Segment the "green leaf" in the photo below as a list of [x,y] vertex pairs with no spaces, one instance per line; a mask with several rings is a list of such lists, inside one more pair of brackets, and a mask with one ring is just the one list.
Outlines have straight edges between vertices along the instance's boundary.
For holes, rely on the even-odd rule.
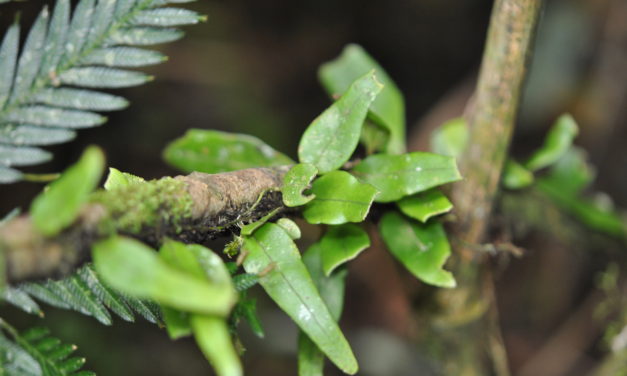
[[190,318],[191,327],[198,345],[215,370],[218,376],[241,376],[243,373],[239,358],[233,346],[230,333],[227,325],[224,319],[219,317],[198,315],[194,314]]
[[246,321],[255,335],[260,338],[264,338],[265,334],[260,320],[257,314],[256,307],[256,299],[248,298],[244,292],[240,296],[240,300],[234,309],[232,316],[232,318],[236,324],[242,318]]
[[316,224],[341,224],[349,222],[360,222],[364,220],[368,213],[371,205],[377,194],[377,190],[369,184],[359,182],[356,178],[344,171],[333,171],[313,181],[311,192],[317,197],[306,205],[303,211],[303,216],[309,223]]
[[567,152],[578,132],[577,124],[570,114],[560,116],[547,135],[543,146],[533,154],[525,164],[526,168],[532,171],[536,171],[546,167],[556,162]]
[[46,328],[32,328],[20,334],[5,321],[0,318],[0,356],[2,360],[0,371],[6,371],[9,375],[32,376],[36,375],[55,376],[77,376],[96,375],[91,372],[85,371],[77,372],[85,363],[85,358],[70,357],[75,350],[76,346],[62,343],[59,339],[52,337]]
[[319,70],[319,78],[328,93],[332,95],[338,95],[344,93],[353,81],[374,69],[377,77],[384,87],[369,109],[369,117],[372,121],[381,126],[389,132],[389,139],[386,143],[385,152],[395,154],[405,153],[405,106],[403,97],[397,86],[381,66],[359,45],[351,44],[346,47],[338,58],[321,66]]
[[538,189],[554,201],[556,205],[573,215],[583,223],[589,227],[595,230],[619,237],[625,237],[627,234],[627,225],[623,219],[609,208],[605,208],[588,198],[575,196],[565,193],[560,184],[556,184],[557,180],[538,179],[537,185]]
[[434,131],[431,136],[431,147],[434,152],[438,154],[455,157],[461,156],[465,149],[468,142],[469,132],[465,119],[460,117],[452,119],[446,122]]
[[218,173],[256,167],[269,167],[294,164],[291,159],[275,150],[255,137],[247,135],[235,134],[211,130],[191,129],[182,137],[170,143],[164,151],[164,159],[173,166],[185,172],[191,172],[195,171],[207,173]]
[[358,144],[361,131],[369,107],[383,87],[376,79],[374,71],[370,71],[357,79],[340,98],[312,122],[305,131],[299,143],[298,152],[300,162],[316,165],[320,173],[324,173],[338,169],[349,159]]
[[448,199],[439,189],[431,189],[424,192],[403,198],[397,202],[398,207],[405,215],[418,220],[424,223],[430,218],[434,216],[449,212],[454,207]]
[[366,155],[370,155],[376,152],[384,150],[389,141],[389,132],[384,128],[378,125],[367,119],[363,124],[362,131],[360,137],[360,142],[364,145],[365,149]]
[[20,31],[19,26],[16,21],[10,26],[5,35],[0,50],[0,108],[3,108],[9,98],[13,84],[13,81],[18,53],[19,43],[19,37]]
[[149,298],[161,304],[186,311],[226,316],[230,311],[237,298],[232,290],[224,288],[223,284],[212,284],[203,279],[192,276],[168,265],[165,261],[161,260],[154,251],[145,245],[133,239],[122,237],[113,237],[97,242],[93,248],[94,265],[101,278],[109,285],[122,292],[138,298]]
[[301,232],[299,227],[298,226],[295,222],[288,218],[280,218],[276,223],[285,230],[288,235],[294,240],[300,239],[301,235]]
[[56,234],[69,225],[75,220],[82,206],[88,199],[89,195],[98,184],[103,172],[105,160],[102,152],[99,148],[91,146],[87,148],[79,161],[64,172],[59,179],[50,184],[46,190],[34,199],[30,211],[34,224],[44,235],[51,236]]
[[143,178],[133,175],[129,173],[122,172],[114,168],[109,168],[109,173],[103,187],[107,190],[112,190],[128,186],[137,183],[146,182]]
[[587,161],[587,154],[582,148],[572,147],[563,155],[564,156],[553,165],[552,165],[548,174],[541,179],[559,188],[563,195],[567,195],[574,196],[580,193],[591,184],[595,176],[595,172],[593,168]]
[[260,283],[268,294],[340,369],[349,374],[355,374],[358,368],[357,363],[348,343],[324,303],[300,257],[298,250],[289,235],[278,225],[267,223],[252,236],[245,239],[244,249],[249,252],[244,262],[244,267],[248,273],[257,273],[267,271],[260,279]]
[[241,227],[240,233],[242,236],[251,235],[254,231],[260,227],[275,216],[276,216],[279,211],[281,211],[281,208],[276,208],[266,215],[258,220],[254,222],[248,224]]
[[320,240],[320,247],[322,250],[322,260],[324,273],[328,277],[338,267],[346,262],[355,258],[363,251],[370,246],[370,240],[367,233],[359,226],[354,224],[345,224],[337,226],[330,226],[327,231]]
[[379,190],[380,194],[375,198],[375,202],[388,202],[395,201],[405,196],[411,195],[440,185],[460,180],[461,176],[457,168],[454,158],[425,152],[414,152],[401,155],[372,155],[353,168],[352,173],[361,180],[370,184]]
[[164,321],[166,325],[166,329],[168,334],[171,339],[177,339],[181,338],[186,337],[192,334],[192,330],[189,321],[190,314],[166,306],[162,306],[161,309],[163,313]]
[[434,221],[424,224],[411,221],[396,212],[389,212],[384,215],[379,224],[381,235],[390,252],[415,276],[422,281],[435,286],[451,288],[456,286],[455,280],[451,273],[442,269],[451,252],[446,234],[441,223]]
[[304,205],[314,199],[314,195],[303,196],[302,192],[306,189],[309,188],[311,180],[317,175],[318,170],[314,165],[308,164],[297,164],[288,171],[284,177],[283,181],[283,185],[281,189],[283,202],[287,207],[294,207]]
[[533,173],[523,166],[517,162],[509,158],[506,162],[503,172],[502,180],[503,184],[506,188],[513,189],[521,189],[529,186],[534,183],[534,178]]
[[[322,252],[322,247],[320,243],[316,243],[309,248],[303,255],[303,260],[317,288],[331,315],[336,322],[339,321],[342,312],[345,292],[345,283],[347,272],[345,268],[336,271],[328,277],[324,274],[323,267]],[[302,331],[299,333],[298,346],[298,362],[299,376],[323,376],[324,358],[323,354],[317,346]]]

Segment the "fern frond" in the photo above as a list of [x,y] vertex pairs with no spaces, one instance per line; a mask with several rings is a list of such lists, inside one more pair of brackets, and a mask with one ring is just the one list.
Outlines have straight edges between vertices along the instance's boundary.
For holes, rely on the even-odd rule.
[[22,179],[22,173],[14,168],[42,163],[50,160],[51,154],[37,147],[65,142],[74,138],[76,129],[102,125],[107,119],[94,111],[110,111],[124,109],[129,104],[124,98],[94,90],[135,86],[152,80],[151,76],[124,68],[157,64],[167,60],[163,54],[137,47],[173,41],[182,37],[182,32],[174,27],[198,23],[204,18],[191,10],[163,6],[168,4],[189,2],[194,0],[80,0],[70,18],[70,0],[58,0],[51,15],[45,7],[32,25],[20,54],[19,49],[20,29],[17,23],[9,27],[0,46],[0,183],[14,182]]
[[136,313],[152,323],[158,323],[162,321],[159,307],[154,303],[126,296],[110,288],[102,283],[91,265],[86,265],[79,269],[71,276],[59,281],[49,280],[42,282],[34,282],[22,284],[15,287],[7,287],[2,294],[2,298],[7,302],[29,313],[42,315],[42,311],[34,299],[58,308],[74,310],[86,315],[91,316],[106,325],[112,325],[112,317],[110,312],[114,313],[125,321],[134,322]]
[[88,376],[96,374],[89,371],[78,371],[84,366],[85,358],[69,357],[76,350],[76,346],[62,343],[59,339],[52,337],[46,328],[33,328],[20,334],[4,320],[0,319],[0,361],[0,374],[10,376]]

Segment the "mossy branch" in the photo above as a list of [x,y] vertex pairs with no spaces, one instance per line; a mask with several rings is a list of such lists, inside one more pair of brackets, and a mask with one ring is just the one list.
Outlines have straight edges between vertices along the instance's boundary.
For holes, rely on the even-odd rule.
[[169,237],[189,242],[200,243],[222,232],[239,224],[255,221],[277,208],[284,209],[280,192],[283,177],[288,167],[257,168],[217,174],[193,173],[187,176],[167,177],[152,181],[136,183],[108,191],[97,191],[72,225],[57,236],[47,238],[39,232],[28,215],[21,216],[10,221],[0,228],[0,249],[4,255],[6,279],[11,283],[47,277],[59,277],[70,273],[82,262],[88,259],[90,247],[93,242],[114,233],[120,233],[132,236],[152,244],[159,244],[163,238]]

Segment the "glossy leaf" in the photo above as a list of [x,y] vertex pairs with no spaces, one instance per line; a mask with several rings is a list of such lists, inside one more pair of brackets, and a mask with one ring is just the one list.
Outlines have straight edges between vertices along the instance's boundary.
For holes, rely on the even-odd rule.
[[532,171],[536,171],[552,164],[559,160],[565,154],[572,144],[573,140],[576,136],[578,132],[577,124],[570,114],[560,116],[547,135],[544,142],[543,146],[533,154],[525,164],[526,168]]
[[247,135],[235,134],[211,130],[191,129],[182,137],[170,143],[164,151],[164,158],[171,165],[185,172],[191,172],[195,171],[209,173],[216,173],[256,167],[268,167],[294,164],[291,159],[275,150],[255,137]]
[[435,153],[453,157],[457,157],[461,156],[467,145],[469,136],[469,131],[466,122],[463,118],[455,118],[446,122],[434,131],[431,136],[431,148]]
[[370,155],[376,152],[385,150],[387,145],[389,141],[389,132],[386,131],[386,129],[378,125],[367,119],[364,123],[360,137],[360,141],[365,149],[366,155]]
[[405,106],[403,96],[394,82],[380,65],[359,45],[351,44],[346,47],[338,58],[321,66],[319,72],[320,81],[330,95],[339,95],[345,92],[352,82],[366,73],[374,69],[378,80],[385,86],[369,109],[369,118],[389,132],[389,138],[386,142],[385,152],[395,154],[399,154],[405,152]]
[[204,280],[182,272],[161,260],[153,250],[138,241],[122,237],[113,237],[96,243],[93,248],[94,264],[98,273],[107,284],[120,291],[139,298],[149,298],[161,304],[186,311],[225,316],[230,312],[236,298],[233,292],[222,285],[211,284]]
[[431,189],[424,192],[403,198],[397,202],[399,209],[406,215],[424,223],[431,217],[449,212],[454,207],[448,199],[439,189]]
[[562,194],[574,196],[580,193],[591,184],[596,174],[594,168],[588,163],[586,152],[582,149],[575,147],[571,147],[563,156],[561,159],[551,166],[549,173],[540,179],[551,184],[559,188]]
[[455,287],[456,283],[452,274],[442,268],[451,253],[450,246],[442,224],[436,221],[424,224],[414,222],[395,212],[389,212],[384,215],[379,224],[380,232],[387,247],[394,257],[406,267],[412,274],[425,283],[441,287]]
[[[303,255],[303,260],[321,296],[333,318],[337,323],[341,315],[344,301],[345,287],[345,283],[347,272],[345,268],[337,270],[327,277],[324,273],[322,263],[322,248],[320,243],[316,243],[309,248]],[[298,345],[298,364],[299,376],[323,376],[324,355],[302,330],[299,334]]]
[[303,211],[303,216],[309,223],[316,224],[341,224],[349,222],[360,222],[364,220],[368,213],[371,205],[377,194],[377,190],[369,184],[360,182],[354,177],[348,173],[343,171],[333,171],[315,180],[312,186],[311,192],[317,197],[307,204]]
[[103,172],[105,160],[102,151],[95,147],[88,147],[77,163],[66,170],[59,179],[49,185],[48,189],[35,198],[31,206],[30,211],[34,224],[39,231],[48,236],[55,235],[75,220],[82,206],[88,199],[89,194],[93,191],[98,184]]
[[246,238],[244,248],[249,254],[244,261],[245,270],[249,273],[265,273],[260,279],[260,283],[268,294],[333,362],[346,373],[352,374],[356,373],[358,367],[351,348],[328,310],[302,261],[298,250],[289,235],[278,225],[267,223],[250,237]]
[[320,247],[322,250],[322,261],[324,273],[328,277],[338,267],[346,262],[355,258],[363,251],[370,246],[370,240],[367,233],[360,226],[353,224],[345,224],[337,226],[330,226],[327,231],[320,240]]
[[338,169],[351,157],[359,141],[361,130],[370,106],[383,87],[376,78],[373,70],[355,80],[341,97],[312,122],[305,131],[299,143],[298,152],[300,162],[312,164],[317,167],[320,173],[324,173]]
[[510,159],[506,161],[506,163],[503,172],[502,180],[503,184],[506,188],[513,189],[521,189],[529,186],[534,183],[534,178],[533,173],[523,166],[517,162]]
[[366,158],[351,171],[361,180],[374,186],[381,193],[375,198],[375,202],[388,202],[395,201],[405,196],[411,195],[440,185],[460,180],[461,176],[457,168],[454,158],[425,152],[414,152],[401,155],[388,155],[378,154]]
[[314,195],[303,196],[303,191],[309,188],[311,182],[318,172],[318,170],[314,165],[308,164],[297,164],[288,171],[284,177],[283,181],[283,185],[281,189],[283,202],[287,207],[294,207],[304,205],[314,199]]

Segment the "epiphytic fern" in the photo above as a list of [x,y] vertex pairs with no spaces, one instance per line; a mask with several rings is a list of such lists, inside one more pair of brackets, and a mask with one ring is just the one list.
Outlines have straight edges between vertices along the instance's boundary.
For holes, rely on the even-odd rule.
[[76,349],[75,345],[64,344],[58,339],[50,336],[48,330],[44,328],[35,328],[19,333],[4,320],[0,319],[0,360],[2,375],[11,376],[89,376],[95,373],[88,371],[79,371],[85,363],[85,358],[69,357]]
[[7,302],[29,313],[42,314],[40,307],[33,298],[58,308],[74,310],[97,319],[101,323],[109,325],[113,322],[109,309],[125,321],[134,321],[136,313],[151,322],[156,323],[161,321],[159,307],[154,303],[123,295],[103,284],[93,269],[91,265],[85,265],[76,271],[72,276],[56,281],[50,279],[44,282],[31,282],[12,287],[5,288],[1,298]]
[[23,173],[13,168],[42,163],[52,158],[50,153],[37,147],[69,141],[74,137],[76,129],[96,126],[105,122],[106,118],[94,112],[117,110],[127,107],[127,101],[121,97],[92,90],[96,88],[118,88],[138,85],[151,80],[151,76],[135,71],[120,68],[145,66],[162,62],[166,58],[161,53],[136,47],[173,41],[181,37],[183,33],[174,26],[198,23],[203,17],[190,10],[162,6],[173,3],[186,3],[194,0],[80,0],[70,19],[70,0],[58,0],[52,14],[45,7],[32,26],[20,54],[18,54],[20,27],[15,22],[6,33],[0,47],[0,183],[14,182],[23,178]]

